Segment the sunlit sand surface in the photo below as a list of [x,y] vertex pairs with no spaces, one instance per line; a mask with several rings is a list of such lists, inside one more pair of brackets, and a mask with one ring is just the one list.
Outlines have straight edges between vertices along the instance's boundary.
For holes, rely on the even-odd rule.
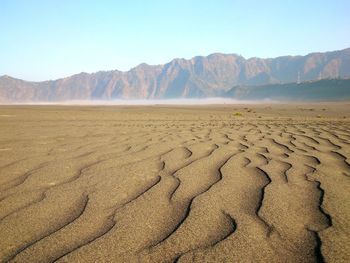
[[260,105],[195,106],[147,106],[0,106],[0,262],[257,262],[350,262],[350,104]]

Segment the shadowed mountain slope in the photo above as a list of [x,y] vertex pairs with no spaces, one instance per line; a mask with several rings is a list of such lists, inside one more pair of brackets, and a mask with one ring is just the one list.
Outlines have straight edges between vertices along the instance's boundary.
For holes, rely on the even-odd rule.
[[293,101],[297,100],[302,101],[322,101],[327,100],[331,101],[340,100],[350,100],[350,79],[324,79],[322,80],[299,83],[275,84],[270,84],[259,86],[237,86],[228,91],[225,95],[225,97],[230,97],[243,100],[264,100],[268,99],[282,101]]

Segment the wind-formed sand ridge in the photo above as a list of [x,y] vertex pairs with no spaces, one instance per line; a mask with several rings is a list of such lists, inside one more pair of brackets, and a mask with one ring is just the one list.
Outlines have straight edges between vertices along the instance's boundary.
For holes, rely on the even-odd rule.
[[344,262],[350,260],[348,248],[350,244],[350,193],[350,118],[335,106],[314,106],[314,110],[305,110],[305,106],[295,107],[295,111],[285,111],[283,106],[247,106],[175,107],[66,107],[49,106],[1,107],[0,114],[17,116],[0,120],[0,149],[10,149],[0,153],[0,259],[4,262],[248,262]]

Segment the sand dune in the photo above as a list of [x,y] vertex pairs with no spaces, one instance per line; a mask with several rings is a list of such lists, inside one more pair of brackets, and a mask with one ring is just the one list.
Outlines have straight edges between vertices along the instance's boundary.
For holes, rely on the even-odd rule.
[[350,104],[263,105],[189,106],[151,106],[145,107],[117,106],[0,106],[0,261],[9,262],[254,262],[350,262]]

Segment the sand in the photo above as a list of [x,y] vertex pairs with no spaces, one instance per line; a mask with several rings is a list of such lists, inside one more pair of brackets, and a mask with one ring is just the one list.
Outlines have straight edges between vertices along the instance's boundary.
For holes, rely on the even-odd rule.
[[8,262],[259,262],[350,262],[350,104],[330,104],[277,105],[169,106],[107,106],[0,106],[0,261]]

